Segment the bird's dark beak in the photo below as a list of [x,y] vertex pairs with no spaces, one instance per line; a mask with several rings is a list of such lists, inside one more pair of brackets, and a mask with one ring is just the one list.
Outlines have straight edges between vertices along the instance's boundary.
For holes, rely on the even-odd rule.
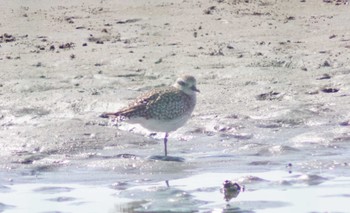
[[196,92],[200,92],[200,90],[199,90],[194,86],[192,86],[191,89],[192,90]]

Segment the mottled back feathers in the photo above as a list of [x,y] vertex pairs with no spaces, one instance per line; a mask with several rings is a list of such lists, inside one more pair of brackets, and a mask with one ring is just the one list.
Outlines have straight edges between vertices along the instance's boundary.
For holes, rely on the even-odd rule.
[[174,87],[168,87],[162,88],[155,89],[139,97],[127,107],[115,113],[115,116],[120,116],[123,118],[127,118],[142,117],[146,119],[171,120],[179,117],[185,114],[191,114],[195,106],[196,101],[196,97],[189,95],[182,91]]

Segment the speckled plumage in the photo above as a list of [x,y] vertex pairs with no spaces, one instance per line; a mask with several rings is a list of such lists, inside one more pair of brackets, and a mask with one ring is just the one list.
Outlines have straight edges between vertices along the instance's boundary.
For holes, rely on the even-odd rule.
[[167,87],[154,89],[140,96],[127,107],[120,110],[114,113],[105,113],[100,116],[104,118],[111,117],[116,117],[121,120],[131,123],[138,123],[144,127],[152,131],[165,132],[164,145],[165,143],[165,156],[167,156],[167,142],[168,132],[174,131],[184,125],[190,117],[193,110],[196,104],[196,93],[200,91],[196,87],[196,81],[194,77],[186,75],[177,79],[174,85]]
[[174,87],[167,87],[165,88],[161,88],[155,89],[139,97],[126,108],[123,109],[116,113],[121,116],[130,119],[136,117],[142,117],[146,119],[167,120],[171,120],[181,116],[185,114],[191,114],[195,106],[196,102],[195,98]]

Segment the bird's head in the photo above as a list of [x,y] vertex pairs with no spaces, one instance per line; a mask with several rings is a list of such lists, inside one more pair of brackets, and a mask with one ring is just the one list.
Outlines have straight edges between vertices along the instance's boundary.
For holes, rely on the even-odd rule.
[[173,86],[179,89],[189,95],[194,95],[198,92],[200,92],[196,87],[196,79],[192,76],[188,75],[184,75],[178,78]]

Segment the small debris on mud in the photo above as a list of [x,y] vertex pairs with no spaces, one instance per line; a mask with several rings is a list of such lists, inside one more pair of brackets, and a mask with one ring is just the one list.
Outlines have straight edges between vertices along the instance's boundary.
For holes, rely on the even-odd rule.
[[328,74],[323,74],[321,77],[317,78],[316,79],[316,80],[320,80],[331,79],[331,76]]
[[67,43],[59,45],[59,49],[70,49],[74,48],[75,44],[72,42],[68,42],[70,43]]
[[213,14],[216,9],[216,6],[211,6],[202,12],[205,13],[203,14],[209,15]]
[[139,21],[142,19],[135,18],[133,19],[120,20],[116,21],[116,24],[123,24],[134,23]]
[[271,91],[267,93],[263,93],[256,96],[256,99],[261,101],[264,100],[279,100],[284,96],[282,95],[278,92]]
[[326,87],[320,90],[325,93],[335,93],[339,91],[340,90],[336,88]]
[[12,42],[16,41],[16,39],[13,35],[5,33],[2,35],[0,35],[0,43],[5,43]]

